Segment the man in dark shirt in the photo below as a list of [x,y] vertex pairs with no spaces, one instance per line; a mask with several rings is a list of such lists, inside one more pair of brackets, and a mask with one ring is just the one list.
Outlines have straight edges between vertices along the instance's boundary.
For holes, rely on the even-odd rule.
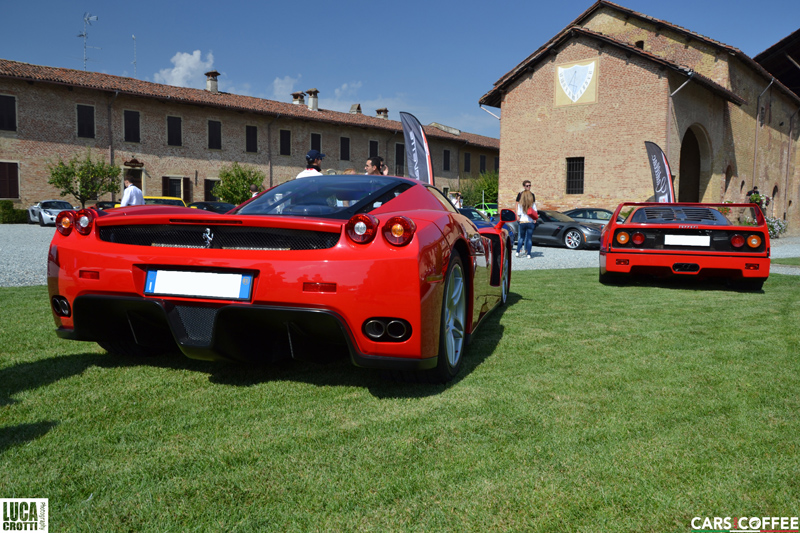
[[521,195],[525,190],[530,191],[533,195],[533,200],[535,204],[536,198],[535,200],[535,195],[531,189],[531,184],[530,180],[525,179],[522,184],[524,190],[519,192],[516,198],[515,212],[518,211],[519,203]]

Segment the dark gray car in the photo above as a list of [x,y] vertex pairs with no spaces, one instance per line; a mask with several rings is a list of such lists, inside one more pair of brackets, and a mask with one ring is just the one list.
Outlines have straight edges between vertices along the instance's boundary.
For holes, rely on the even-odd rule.
[[600,223],[580,222],[558,211],[546,210],[538,210],[539,217],[532,236],[533,244],[562,246],[571,249],[581,249],[587,247],[599,247],[601,234],[604,224]]

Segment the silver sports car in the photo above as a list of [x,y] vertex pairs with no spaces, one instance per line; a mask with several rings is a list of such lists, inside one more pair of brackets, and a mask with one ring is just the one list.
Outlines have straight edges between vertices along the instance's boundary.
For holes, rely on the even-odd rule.
[[47,200],[35,204],[27,209],[29,223],[34,224],[38,222],[41,226],[50,225],[55,226],[56,216],[62,211],[73,209],[73,206],[67,202],[62,200]]

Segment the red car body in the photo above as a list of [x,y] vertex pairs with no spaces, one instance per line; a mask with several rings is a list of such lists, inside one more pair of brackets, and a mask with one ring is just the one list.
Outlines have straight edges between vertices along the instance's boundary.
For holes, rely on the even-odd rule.
[[[702,278],[719,277],[728,279],[743,288],[759,290],[769,275],[770,261],[770,244],[768,228],[763,214],[756,204],[667,203],[623,203],[618,206],[611,220],[602,231],[599,261],[600,282],[618,281],[626,275],[644,274],[660,276],[676,276]],[[621,211],[630,211],[623,223],[616,221]]]
[[48,287],[58,335],[63,338],[97,342],[113,353],[142,354],[181,350],[188,357],[209,360],[267,361],[286,356],[301,358],[347,353],[356,366],[421,372],[446,381],[458,373],[466,340],[490,310],[506,301],[510,280],[511,245],[507,232],[498,226],[479,230],[436,189],[402,177],[350,176],[309,177],[278,185],[225,215],[175,207],[144,206],[118,209],[106,213],[90,210],[66,213],[58,222],[48,257]]

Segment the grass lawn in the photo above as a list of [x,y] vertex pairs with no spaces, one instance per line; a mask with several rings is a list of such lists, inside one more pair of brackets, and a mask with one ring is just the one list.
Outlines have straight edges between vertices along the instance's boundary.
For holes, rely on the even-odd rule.
[[470,345],[465,373],[448,386],[393,383],[341,360],[327,365],[291,362],[253,368],[192,361],[179,356],[143,360],[108,356],[97,345],[56,339],[45,287],[0,288],[0,498],[50,498],[50,531],[545,531],[549,532],[690,531],[692,517],[797,516],[800,481],[800,277],[772,275],[760,293],[734,292],[721,285],[648,284],[608,287],[598,283],[595,269],[514,272],[509,307],[493,313]]
[[800,266],[800,258],[773,258],[770,262],[774,264],[789,265],[793,265]]

